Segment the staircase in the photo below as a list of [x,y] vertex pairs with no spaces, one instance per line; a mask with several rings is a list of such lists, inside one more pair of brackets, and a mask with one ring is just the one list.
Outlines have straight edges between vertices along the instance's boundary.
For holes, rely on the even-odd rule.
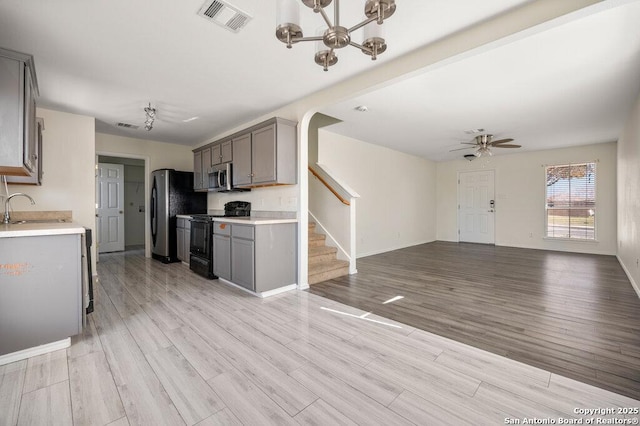
[[315,223],[309,221],[308,233],[309,231],[308,254],[309,260],[308,281],[309,285],[318,283],[349,274],[349,262],[336,259],[337,248],[328,246],[325,243],[326,236],[315,232]]

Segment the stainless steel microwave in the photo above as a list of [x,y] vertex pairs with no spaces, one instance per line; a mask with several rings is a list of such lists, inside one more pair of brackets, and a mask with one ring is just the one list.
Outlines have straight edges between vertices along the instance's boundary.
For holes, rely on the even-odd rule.
[[223,163],[225,164],[216,165],[212,167],[208,175],[209,176],[208,183],[208,190],[215,192],[224,192],[232,190],[232,163]]
[[208,190],[211,192],[241,192],[250,191],[250,188],[235,188],[233,185],[233,179],[232,175],[233,169],[233,164],[231,162],[213,166],[208,175]]

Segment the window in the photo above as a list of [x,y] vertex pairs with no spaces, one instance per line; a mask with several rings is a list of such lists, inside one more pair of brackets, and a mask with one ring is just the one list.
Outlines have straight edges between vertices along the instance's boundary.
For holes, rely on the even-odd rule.
[[546,166],[546,237],[589,240],[595,240],[595,226],[596,204],[595,200],[596,178],[596,162],[550,166]]

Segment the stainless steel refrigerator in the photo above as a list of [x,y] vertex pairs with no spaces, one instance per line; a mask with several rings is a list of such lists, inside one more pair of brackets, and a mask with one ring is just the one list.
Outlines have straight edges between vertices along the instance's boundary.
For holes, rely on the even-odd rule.
[[152,257],[165,263],[178,262],[177,253],[176,230],[176,214],[188,214],[207,213],[207,192],[193,192],[193,173],[178,171],[171,169],[160,169],[152,172],[152,184],[150,210],[150,214],[152,245]]

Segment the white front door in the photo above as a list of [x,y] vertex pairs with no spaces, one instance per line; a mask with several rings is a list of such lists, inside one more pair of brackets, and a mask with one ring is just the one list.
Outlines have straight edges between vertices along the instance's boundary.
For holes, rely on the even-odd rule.
[[111,252],[124,250],[124,166],[120,164],[99,163],[98,168],[98,174],[96,180],[96,215],[97,245],[99,253]]
[[464,172],[459,173],[458,197],[459,209],[459,241],[476,243],[495,244],[495,219],[494,170],[486,171]]

